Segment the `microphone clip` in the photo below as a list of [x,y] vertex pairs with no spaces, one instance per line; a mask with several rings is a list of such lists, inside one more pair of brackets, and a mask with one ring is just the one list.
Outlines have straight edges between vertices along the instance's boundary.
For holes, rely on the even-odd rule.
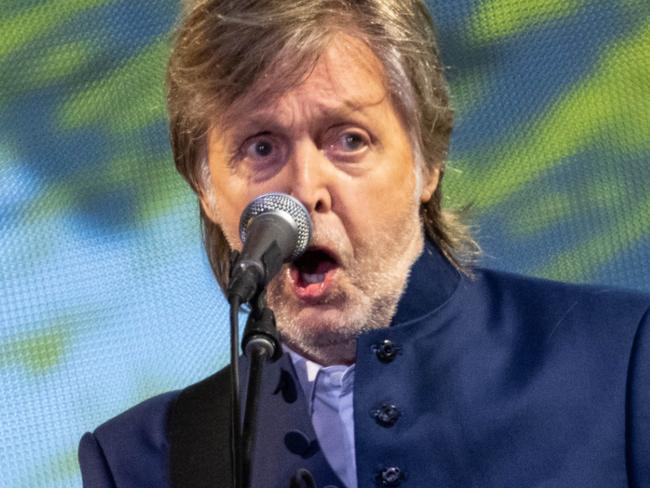
[[282,265],[282,257],[280,249],[276,242],[271,242],[261,255],[260,259],[252,259],[246,254],[236,253],[231,261],[230,276],[227,293],[229,302],[235,296],[239,297],[241,303],[246,303],[254,301],[256,295],[262,291],[268,283],[269,278],[277,274]]
[[251,309],[244,331],[242,341],[242,349],[247,357],[251,357],[257,352],[264,352],[266,358],[271,362],[277,361],[282,355],[282,351],[279,334],[277,330],[275,318],[273,311],[266,306],[265,295],[262,291],[252,300]]

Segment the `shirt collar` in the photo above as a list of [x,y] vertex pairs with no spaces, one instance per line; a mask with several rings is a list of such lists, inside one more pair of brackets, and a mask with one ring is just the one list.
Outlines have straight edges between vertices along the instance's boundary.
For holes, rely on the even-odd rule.
[[304,357],[283,344],[284,351],[289,354],[291,359],[297,376],[305,397],[308,403],[309,411],[312,412],[313,398],[318,387],[322,392],[327,389],[340,389],[341,393],[349,391],[353,388],[354,374],[355,365],[334,365],[325,367]]

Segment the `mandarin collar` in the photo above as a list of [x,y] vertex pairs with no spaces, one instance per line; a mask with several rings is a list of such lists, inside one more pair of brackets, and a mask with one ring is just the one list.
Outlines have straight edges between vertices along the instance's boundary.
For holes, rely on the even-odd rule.
[[398,303],[397,310],[391,322],[391,327],[416,319],[443,305],[452,295],[456,289],[461,279],[460,273],[444,256],[436,245],[425,239],[423,251],[411,267],[404,291]]

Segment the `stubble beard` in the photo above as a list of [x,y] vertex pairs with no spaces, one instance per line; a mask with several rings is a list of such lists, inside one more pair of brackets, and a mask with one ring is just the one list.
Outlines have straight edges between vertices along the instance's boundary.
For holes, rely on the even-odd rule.
[[[388,327],[395,313],[399,299],[404,290],[410,268],[423,249],[423,234],[417,203],[402,218],[376,230],[373,236],[362,241],[356,246],[353,257],[337,272],[335,288],[316,306],[307,306],[294,295],[285,269],[267,287],[267,302],[274,311],[283,342],[300,354],[322,365],[349,364],[354,362],[356,355],[356,341],[359,335],[368,331]],[[335,243],[335,237],[322,233],[321,237]]]

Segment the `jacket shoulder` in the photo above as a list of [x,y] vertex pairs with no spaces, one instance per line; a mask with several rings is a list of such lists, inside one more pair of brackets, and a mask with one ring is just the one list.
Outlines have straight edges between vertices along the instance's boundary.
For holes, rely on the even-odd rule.
[[[150,398],[102,424],[92,433],[86,433],[82,439],[79,448],[79,458],[84,486],[150,486],[153,481],[155,486],[167,486],[168,442],[166,425],[170,407],[180,392],[173,391]],[[99,479],[113,481],[99,484],[94,481]]]
[[[146,400],[107,421],[81,438],[78,455],[84,486],[96,488],[155,486],[170,486],[175,477],[184,482],[197,464],[213,465],[213,460],[223,457],[223,462],[217,462],[229,471],[229,454],[222,447],[220,453],[212,452],[216,447],[206,449],[206,440],[214,441],[220,439],[216,446],[228,446],[229,369],[225,368],[219,372],[183,389],[164,393]],[[224,477],[220,472],[214,480]]]
[[491,329],[505,333],[519,344],[525,344],[536,350],[543,345],[561,344],[566,347],[566,352],[581,350],[597,356],[602,354],[618,356],[622,367],[634,343],[634,339],[650,308],[650,295],[640,292],[604,286],[566,283],[490,270],[478,270],[473,280],[467,289],[473,299],[468,302],[473,304],[471,312],[473,318],[483,317],[489,322]]
[[177,390],[161,394],[148,399],[132,407],[97,427],[94,433],[98,438],[109,442],[115,439],[146,437],[150,441],[158,445],[166,443],[165,435],[167,415],[171,406],[181,392]]
[[476,284],[493,299],[497,299],[500,303],[513,306],[524,304],[531,311],[544,315],[551,310],[562,310],[566,312],[578,313],[586,317],[597,316],[600,321],[632,320],[638,323],[650,307],[650,294],[637,291],[608,286],[568,283],[481,268],[476,275]]

